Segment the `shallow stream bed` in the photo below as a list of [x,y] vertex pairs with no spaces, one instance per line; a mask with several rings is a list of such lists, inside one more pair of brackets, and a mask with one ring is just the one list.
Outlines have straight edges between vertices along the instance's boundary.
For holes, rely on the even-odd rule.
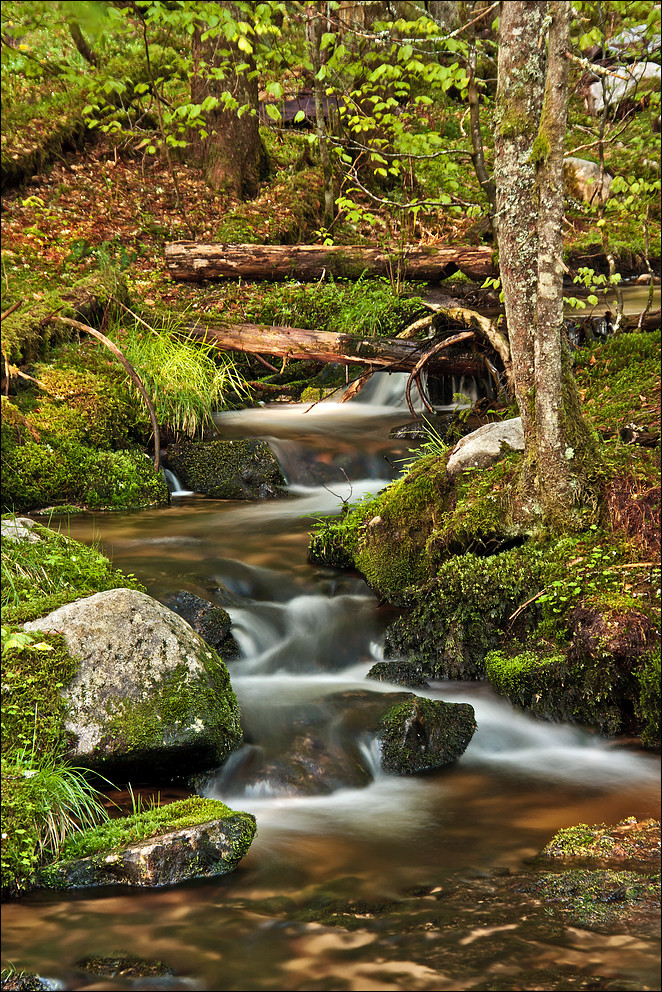
[[[342,502],[382,488],[408,453],[405,444],[389,440],[389,428],[409,420],[402,410],[365,403],[303,407],[279,406],[218,416],[219,431],[226,437],[259,436],[271,441],[289,483],[289,498],[252,504],[182,497],[167,508],[130,514],[85,515],[58,521],[75,539],[98,542],[118,567],[136,574],[151,595],[163,600],[181,588],[229,606],[242,656],[228,665],[242,709],[248,745],[207,783],[205,791],[257,816],[258,836],[238,871],[215,882],[147,892],[111,890],[29,895],[2,908],[4,962],[58,980],[66,989],[180,988],[254,990],[659,989],[659,940],[654,933],[572,926],[525,893],[525,882],[543,869],[533,858],[560,827],[659,815],[659,759],[578,729],[531,720],[478,683],[438,683],[420,693],[436,699],[471,702],[479,728],[461,760],[449,770],[417,777],[391,777],[380,772],[374,741],[363,740],[363,762],[372,779],[362,788],[341,788],[322,794],[289,796],[276,779],[252,773],[251,750],[272,755],[287,751],[293,732],[292,711],[321,720],[332,741],[333,721],[324,724],[325,699],[350,689],[402,691],[364,678],[379,657],[382,633],[395,611],[379,605],[359,577],[312,566],[306,561],[307,537],[316,517],[339,510]],[[144,980],[86,977],[75,963],[84,956],[121,952],[166,961],[176,977]]]

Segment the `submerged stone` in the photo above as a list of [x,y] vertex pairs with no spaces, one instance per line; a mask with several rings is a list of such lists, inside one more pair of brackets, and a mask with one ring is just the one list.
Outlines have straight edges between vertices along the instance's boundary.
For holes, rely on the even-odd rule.
[[249,500],[280,497],[286,494],[285,481],[271,449],[264,440],[218,440],[199,442],[184,441],[170,446],[168,450],[168,462],[187,488],[216,499]]
[[38,620],[24,625],[27,630],[62,632],[71,656],[80,659],[80,668],[62,692],[71,709],[64,725],[72,743],[71,757],[74,762],[112,774],[140,771],[142,781],[182,772],[218,765],[242,742],[238,707],[225,665],[216,654],[183,619],[141,591],[115,588],[71,603]]

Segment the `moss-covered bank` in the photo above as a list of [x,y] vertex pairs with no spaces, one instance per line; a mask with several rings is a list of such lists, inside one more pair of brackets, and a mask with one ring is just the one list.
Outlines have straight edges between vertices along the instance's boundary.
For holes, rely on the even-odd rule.
[[314,562],[358,570],[380,598],[408,610],[386,630],[385,657],[412,663],[424,679],[488,678],[495,690],[541,718],[578,722],[607,734],[636,733],[649,748],[659,746],[660,449],[621,442],[620,429],[636,419],[650,437],[659,416],[659,335],[631,334],[613,339],[577,355],[577,374],[587,416],[603,445],[593,483],[600,496],[584,532],[557,538],[541,530],[534,532],[517,523],[518,475],[523,456],[510,452],[488,469],[466,470],[450,480],[445,468],[449,453],[442,446],[414,462],[402,477],[375,496],[343,508],[341,516],[320,522],[312,536],[309,554]]

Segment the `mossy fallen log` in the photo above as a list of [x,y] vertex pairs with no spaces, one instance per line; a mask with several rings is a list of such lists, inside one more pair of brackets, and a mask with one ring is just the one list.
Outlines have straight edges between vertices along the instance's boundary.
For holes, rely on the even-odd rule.
[[239,278],[251,280],[277,280],[293,278],[303,281],[316,281],[326,275],[356,279],[365,274],[374,277],[398,276],[417,281],[438,282],[460,272],[479,282],[495,274],[492,249],[488,247],[456,246],[409,246],[403,251],[388,252],[362,246],[211,244],[178,240],[165,246],[165,256],[168,269],[173,279],[189,281],[223,278]]
[[[327,331],[253,324],[202,324],[198,322],[190,327],[190,333],[197,337],[215,342],[221,350],[257,353],[297,360],[305,359],[349,365],[368,366],[375,370],[398,372],[414,370],[421,359],[431,348],[431,341],[411,341],[376,337],[363,338]],[[449,375],[486,376],[486,368],[482,356],[464,353],[457,354],[436,353],[430,357],[427,368]]]

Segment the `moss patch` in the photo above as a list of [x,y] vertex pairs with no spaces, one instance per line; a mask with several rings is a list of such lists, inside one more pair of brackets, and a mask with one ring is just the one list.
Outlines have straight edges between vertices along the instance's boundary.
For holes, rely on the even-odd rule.
[[600,930],[609,930],[625,926],[639,932],[647,930],[657,931],[659,924],[660,892],[659,876],[648,877],[635,872],[600,869],[587,870],[574,869],[558,874],[545,873],[532,885],[532,891],[548,905],[554,914],[559,914],[568,925]]
[[255,827],[254,817],[246,813],[238,813],[220,801],[194,796],[162,806],[155,807],[124,817],[111,820],[71,837],[61,849],[61,861],[77,859],[101,853],[108,853],[152,837],[204,823],[239,816],[245,821],[245,827],[252,837]]
[[636,861],[659,864],[660,856],[660,822],[652,819],[638,821],[634,816],[621,821],[614,827],[609,827],[604,824],[580,824],[560,830],[541,852],[543,857],[564,860],[577,858],[611,862]]

